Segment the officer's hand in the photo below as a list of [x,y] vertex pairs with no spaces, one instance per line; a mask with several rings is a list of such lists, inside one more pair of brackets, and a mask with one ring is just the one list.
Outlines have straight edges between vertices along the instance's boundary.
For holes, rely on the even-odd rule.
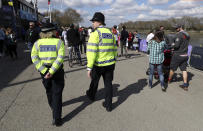
[[91,70],[87,72],[87,76],[91,79]]
[[47,79],[51,78],[53,76],[48,72],[45,76],[44,78]]

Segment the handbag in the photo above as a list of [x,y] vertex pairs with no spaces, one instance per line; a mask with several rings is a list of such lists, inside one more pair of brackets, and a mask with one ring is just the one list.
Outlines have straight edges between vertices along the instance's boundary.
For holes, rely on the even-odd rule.
[[137,43],[138,42],[138,38],[136,37],[134,37],[133,42],[133,43]]

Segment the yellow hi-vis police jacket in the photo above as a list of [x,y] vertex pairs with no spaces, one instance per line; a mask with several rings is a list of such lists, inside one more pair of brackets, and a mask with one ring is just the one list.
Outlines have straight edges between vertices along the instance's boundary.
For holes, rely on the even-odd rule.
[[42,38],[44,39],[40,39],[34,43],[31,54],[32,61],[35,65],[36,69],[43,74],[47,71],[48,68],[44,65],[51,66],[50,70],[49,68],[49,73],[53,75],[60,67],[63,64],[64,60],[65,53],[64,44],[62,40],[55,38]]
[[88,41],[87,48],[87,70],[91,70],[93,67],[93,65],[100,66],[106,66],[110,65],[115,64],[116,61],[117,51],[116,41],[114,36],[109,29],[102,27],[100,27],[95,30],[95,31],[90,34],[90,37]]

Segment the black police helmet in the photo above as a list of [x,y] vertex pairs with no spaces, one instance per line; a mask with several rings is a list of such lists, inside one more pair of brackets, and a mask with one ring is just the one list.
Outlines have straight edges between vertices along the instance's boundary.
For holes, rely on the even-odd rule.
[[106,25],[105,22],[105,16],[100,12],[96,12],[93,17],[90,21],[96,21],[100,22],[104,25]]
[[41,32],[48,32],[54,30],[56,30],[56,26],[54,24],[50,23],[44,23],[43,25],[42,23]]

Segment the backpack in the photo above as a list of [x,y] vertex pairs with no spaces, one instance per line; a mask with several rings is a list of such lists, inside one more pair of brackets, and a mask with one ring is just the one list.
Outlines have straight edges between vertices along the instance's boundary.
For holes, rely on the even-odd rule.
[[133,42],[133,43],[137,43],[138,42],[138,38],[136,37],[134,37]]

